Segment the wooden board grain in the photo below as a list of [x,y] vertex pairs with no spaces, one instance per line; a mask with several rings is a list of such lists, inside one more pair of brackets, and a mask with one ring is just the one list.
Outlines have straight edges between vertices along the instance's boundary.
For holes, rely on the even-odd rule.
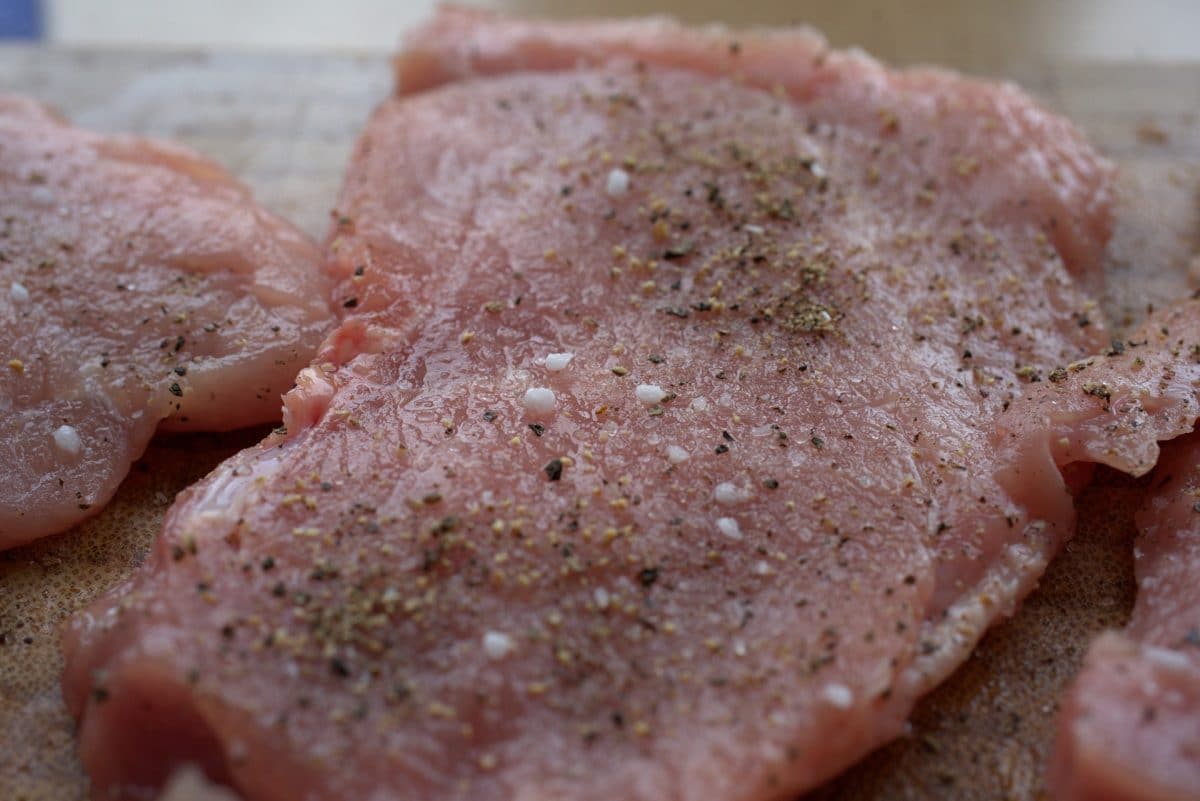
[[[350,147],[373,105],[388,92],[389,82],[386,57],[86,52],[0,46],[0,90],[26,92],[56,106],[82,126],[176,138],[221,162],[250,185],[261,200],[317,237],[322,237]],[[1028,801],[1038,798],[1057,698],[1096,631],[1123,622],[1132,599],[1129,513],[1141,492],[1139,484],[1104,472],[1082,499],[1079,534],[1017,616],[996,628],[959,673],[918,707],[909,734],[813,795],[821,799],[997,799]],[[78,801],[86,791],[58,688],[59,632],[65,617],[124,576],[143,558],[173,494],[256,437],[252,433],[160,439],[135,468],[116,499],[98,518],[64,535],[0,555],[0,799],[7,801]],[[1073,117],[1121,166],[1118,231],[1109,253],[1105,307],[1116,322],[1133,323],[1147,309],[1195,288],[1200,248],[1200,65],[1072,64],[1049,68],[1022,67],[1023,83],[1050,105]]]

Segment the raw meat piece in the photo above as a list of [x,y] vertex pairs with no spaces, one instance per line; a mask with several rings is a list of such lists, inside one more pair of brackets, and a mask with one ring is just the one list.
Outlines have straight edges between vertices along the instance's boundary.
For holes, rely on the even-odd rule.
[[1136,557],[1139,592],[1132,619],[1123,633],[1108,633],[1094,643],[1061,711],[1052,778],[1060,798],[1123,801],[1167,801],[1200,796],[1200,637],[1200,487],[1200,437],[1193,435],[1180,442],[1158,468],[1162,483],[1140,513]]
[[[1197,515],[1200,480],[1200,436],[1191,435],[1174,444],[1160,465],[1150,498],[1138,515],[1139,534],[1135,549],[1138,596],[1131,621],[1123,633],[1109,632],[1096,640],[1062,707],[1050,779],[1056,797],[1065,801],[1166,801],[1195,798],[1200,791],[1200,620],[1200,523]],[[1045,463],[1031,472],[1050,476],[1056,464],[1103,463],[1139,477],[1158,463],[1159,442],[1188,434],[1200,412],[1197,389],[1200,384],[1200,302],[1191,300],[1153,317],[1123,343],[1116,343],[1107,355],[1085,360],[1051,374],[1049,384],[1014,404],[1008,443],[1020,442],[1018,463],[1027,481],[1038,452]]]
[[[1102,634],[1089,648],[1082,671],[1074,681],[1061,709],[1050,778],[1054,798],[1066,801],[1187,801],[1200,797],[1200,666],[1190,645],[1155,646],[1129,631]],[[1196,553],[1191,553],[1191,573],[1195,573]],[[1194,605],[1189,611],[1194,622]]]
[[291,387],[295,373],[311,359],[330,318],[319,249],[290,225],[254,205],[247,190],[212,163],[178,147],[130,137],[106,137],[72,128],[35,101],[0,95],[0,375],[0,463],[5,464],[0,502],[0,549],[68,528],[102,508],[159,425],[181,430],[226,430],[277,418],[280,395]]
[[[66,688],[97,797],[157,786],[173,762],[194,761],[247,799],[391,798],[755,799],[790,795],[819,782],[898,731],[914,699],[961,660],[987,624],[1030,588],[1072,520],[1068,492],[993,480],[995,418],[1031,379],[1108,341],[1079,283],[1094,278],[1107,229],[1107,167],[1069,126],[1014,91],[931,71],[891,73],[864,56],[831,52],[812,33],[743,36],[653,23],[572,27],[492,22],[451,11],[415,36],[400,79],[411,90],[414,57],[428,76],[465,59],[477,39],[518,57],[470,79],[384,102],[358,144],[329,246],[345,320],[286,399],[286,431],[233,458],[180,498],[146,567],[76,622],[69,636]],[[567,54],[540,73],[518,58],[537,49],[513,33],[533,31]],[[759,65],[755,81],[723,76],[740,64]],[[440,36],[457,19],[470,35]],[[644,43],[637,64],[624,43]]]

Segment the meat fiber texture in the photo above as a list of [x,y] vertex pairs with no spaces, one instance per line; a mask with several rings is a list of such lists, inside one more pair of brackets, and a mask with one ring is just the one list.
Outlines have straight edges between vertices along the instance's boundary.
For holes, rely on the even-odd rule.
[[286,399],[286,431],[231,459],[179,498],[145,567],[73,623],[67,642],[66,701],[81,721],[82,754],[97,798],[134,798],[188,760],[250,801],[358,798],[749,800],[790,796],[816,784],[899,732],[914,700],[958,665],[986,627],[1031,588],[1074,519],[1067,484],[1039,451],[1030,474],[1011,478],[996,459],[997,417],[1037,379],[1109,343],[1088,295],[1109,230],[1109,168],[1069,125],[1015,90],[936,71],[891,72],[862,54],[832,52],[816,34],[690,30],[665,21],[576,25],[522,23],[448,10],[413,35],[398,62],[400,93],[380,106],[360,140],[340,200],[328,257],[344,319]]
[[75,129],[34,101],[0,95],[0,360],[0,476],[0,549],[64,530],[103,507],[159,426],[180,430],[224,430],[279,419],[281,394],[291,388],[295,373],[310,361],[329,323],[328,284],[320,269],[320,249],[290,225],[255,205],[247,190],[216,165],[179,147],[131,137],[106,137]]
[[[1153,474],[1150,495],[1138,515],[1135,560],[1138,593],[1131,621],[1123,632],[1106,633],[1094,642],[1062,706],[1050,779],[1056,797],[1065,801],[1183,801],[1200,795],[1200,543],[1200,436],[1192,434],[1173,444]],[[1152,321],[1132,338],[1128,353],[1085,368],[1064,383],[1063,391],[1076,397],[1054,405],[1055,435],[1072,442],[1057,452],[1056,459],[1078,458],[1076,441],[1088,441],[1087,458],[1110,463],[1137,474],[1156,456],[1142,447],[1151,440],[1190,430],[1197,413],[1196,388],[1200,380],[1200,303],[1191,301]],[[1095,415],[1096,400],[1080,405],[1080,389],[1103,400],[1102,414]]]

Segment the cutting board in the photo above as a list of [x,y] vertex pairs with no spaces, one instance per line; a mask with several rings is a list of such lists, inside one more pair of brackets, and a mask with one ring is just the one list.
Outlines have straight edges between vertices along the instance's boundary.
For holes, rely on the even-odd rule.
[[[0,90],[19,91],[50,102],[86,128],[175,138],[216,159],[249,184],[264,203],[321,238],[350,148],[373,105],[388,92],[390,81],[386,56],[183,54],[66,51],[0,46]],[[994,629],[961,671],[919,705],[907,735],[813,795],[821,799],[997,799],[1031,801],[1041,794],[1041,776],[1058,698],[1097,630],[1123,623],[1133,599],[1130,512],[1143,491],[1139,484],[1104,471],[1080,501],[1079,532],[1017,615]],[[58,691],[60,629],[68,615],[128,574],[143,559],[174,494],[263,432],[159,438],[101,515],[69,533],[0,555],[0,799],[7,801],[78,801],[87,787],[75,755],[72,727]],[[1148,307],[1193,289],[1200,245],[1200,65],[1105,64],[1023,65],[1023,84],[1050,105],[1071,117],[1121,165],[1117,233],[1109,253],[1105,308],[1120,325],[1137,321]]]

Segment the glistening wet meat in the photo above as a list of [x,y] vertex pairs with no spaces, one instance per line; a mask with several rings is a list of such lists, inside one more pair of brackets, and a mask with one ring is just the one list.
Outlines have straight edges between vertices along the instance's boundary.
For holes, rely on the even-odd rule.
[[172,762],[193,759],[248,799],[375,797],[757,799],[790,795],[822,780],[898,731],[914,699],[958,663],[986,625],[1030,587],[1072,519],[1067,490],[993,478],[995,419],[1030,382],[1108,342],[1080,285],[1094,277],[1107,228],[1107,169],[1070,126],[1014,91],[935,72],[891,73],[864,56],[833,53],[811,33],[750,37],[657,24],[569,27],[502,22],[450,11],[419,33],[400,64],[403,95],[382,104],[360,142],[340,202],[329,254],[345,319],[287,399],[287,431],[232,459],[180,499],[146,568],[76,623],[70,636],[66,696],[82,723],[83,753],[97,794],[159,784]]
[[0,409],[0,549],[63,530],[100,510],[160,424],[180,430],[227,429],[278,419],[280,394],[288,390],[297,371],[310,361],[330,318],[318,247],[286,223],[253,204],[247,190],[212,163],[178,147],[131,137],[106,137],[72,128],[41,105],[18,97],[0,96]]

